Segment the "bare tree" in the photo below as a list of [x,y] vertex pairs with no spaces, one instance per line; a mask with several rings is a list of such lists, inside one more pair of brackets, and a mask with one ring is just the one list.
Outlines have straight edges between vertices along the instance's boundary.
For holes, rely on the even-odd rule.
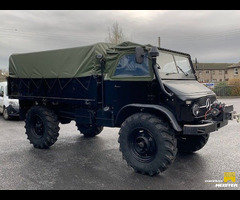
[[126,41],[126,37],[123,32],[122,28],[119,26],[118,22],[116,22],[111,26],[113,27],[108,28],[108,38],[107,36],[106,41],[114,44],[118,44],[123,42]]

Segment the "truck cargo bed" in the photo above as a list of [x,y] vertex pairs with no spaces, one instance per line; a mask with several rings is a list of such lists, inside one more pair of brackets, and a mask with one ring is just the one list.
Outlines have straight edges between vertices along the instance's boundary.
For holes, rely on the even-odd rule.
[[21,100],[49,101],[56,102],[65,102],[96,107],[101,101],[101,94],[100,96],[101,88],[100,86],[101,82],[101,76],[87,76],[89,77],[73,78],[47,78],[49,79],[44,78],[40,79],[40,78],[35,79],[23,78],[14,78],[8,77],[8,85],[9,83],[8,92],[10,98],[15,98]]

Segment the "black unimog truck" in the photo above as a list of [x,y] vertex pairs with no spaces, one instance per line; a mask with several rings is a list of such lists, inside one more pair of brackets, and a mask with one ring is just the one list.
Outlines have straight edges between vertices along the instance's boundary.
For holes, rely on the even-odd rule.
[[26,135],[35,148],[48,148],[56,142],[59,134],[59,122],[63,124],[69,123],[74,120],[79,131],[86,137],[92,137],[100,133],[104,127],[120,127],[119,136],[120,150],[128,164],[137,172],[152,175],[165,171],[173,162],[178,151],[187,152],[193,152],[202,148],[207,142],[210,133],[226,125],[232,117],[233,106],[220,103],[216,100],[216,95],[209,89],[197,81],[190,55],[183,53],[155,47],[150,45],[142,45],[129,42],[125,42],[119,45],[103,43],[80,47],[31,53],[11,55],[9,61],[8,93],[10,97],[19,99],[20,107],[20,117],[25,120]]

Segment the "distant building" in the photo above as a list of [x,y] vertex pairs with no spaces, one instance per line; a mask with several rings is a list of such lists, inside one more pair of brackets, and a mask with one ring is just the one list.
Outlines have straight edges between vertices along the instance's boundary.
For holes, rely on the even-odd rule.
[[240,78],[240,61],[239,63],[233,64],[229,66],[228,67],[229,80],[231,78]]
[[2,70],[0,70],[0,83],[2,80],[3,82],[5,78],[3,76]]
[[226,81],[226,83],[229,79],[236,78],[240,78],[240,62],[236,64],[228,63],[202,63],[194,64],[194,67],[196,72],[196,76],[197,76],[199,82],[205,83],[216,82],[222,82]]
[[8,73],[5,71],[0,69],[0,81],[5,81],[7,76],[8,76]]

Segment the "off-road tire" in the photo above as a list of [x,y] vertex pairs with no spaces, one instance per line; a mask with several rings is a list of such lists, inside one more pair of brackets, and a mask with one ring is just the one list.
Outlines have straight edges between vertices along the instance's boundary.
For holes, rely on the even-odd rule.
[[3,116],[4,120],[9,120],[10,118],[8,114],[7,108],[4,107],[3,110]]
[[59,122],[55,113],[51,110],[45,107],[39,106],[33,106],[28,112],[26,116],[25,123],[27,138],[30,142],[35,148],[43,149],[47,149],[51,146],[56,142],[59,135],[59,130],[60,130],[59,126]]
[[177,141],[175,137],[174,131],[169,124],[158,117],[154,115],[146,113],[137,113],[127,118],[123,123],[119,132],[119,137],[118,141],[120,144],[120,150],[122,154],[128,165],[132,167],[135,171],[142,174],[146,174],[152,176],[164,171],[174,162],[177,152]]
[[181,152],[188,153],[192,153],[197,151],[203,148],[206,144],[209,138],[209,134],[205,134],[203,135],[195,135],[197,136],[192,135],[182,136],[182,135],[177,136],[177,143],[178,151]]
[[83,134],[85,138],[86,137],[93,137],[101,133],[103,129],[103,126],[98,126],[95,124],[89,125],[85,125],[76,123],[76,125],[81,134]]

